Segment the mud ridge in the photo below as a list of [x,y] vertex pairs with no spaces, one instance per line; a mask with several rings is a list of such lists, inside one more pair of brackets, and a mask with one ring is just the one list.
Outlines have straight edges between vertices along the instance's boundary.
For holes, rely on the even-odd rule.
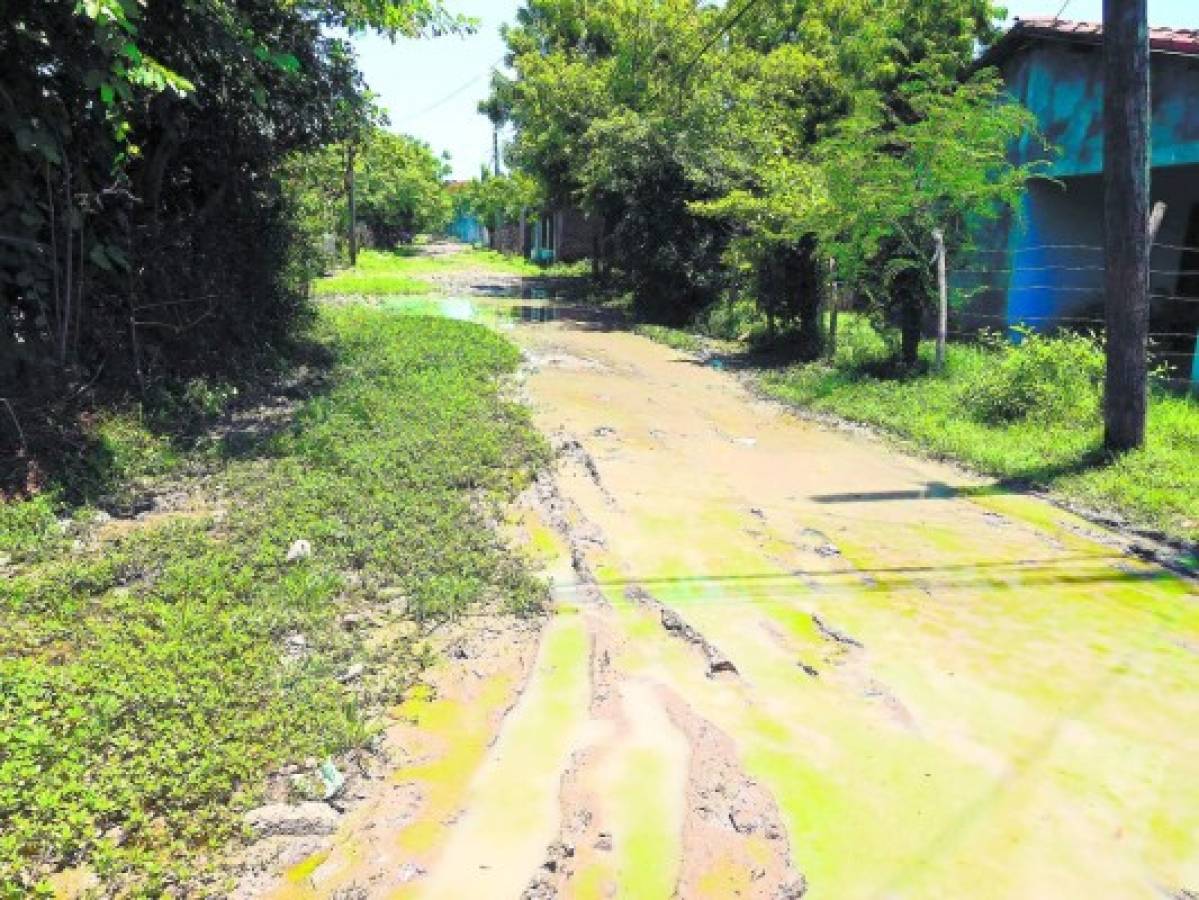
[[813,613],[811,619],[816,628],[825,639],[843,646],[858,649],[864,649],[864,644],[852,636],[828,624],[820,615]]
[[605,548],[606,543],[600,530],[583,517],[575,504],[561,494],[556,482],[551,475],[542,472],[532,487],[532,499],[544,519],[565,542],[570,555],[572,568],[579,581],[580,599],[589,602],[606,603],[598,586],[598,581],[588,559],[588,550]]
[[582,468],[608,504],[612,506],[616,506],[616,499],[607,488],[603,480],[594,456],[583,445],[576,437],[564,432],[560,432],[552,438],[551,442],[556,458],[574,463]]
[[701,894],[701,884],[712,877],[712,862],[730,875],[729,883],[718,886],[721,890],[773,900],[797,900],[807,894],[807,879],[794,867],[791,848],[779,808],[771,794],[746,774],[740,764],[734,743],[729,736],[693,711],[688,704],[670,690],[662,689],[666,708],[674,724],[686,735],[693,749],[687,784],[688,814],[684,829],[683,862],[676,897],[689,897]]
[[651,609],[659,615],[662,626],[668,633],[700,649],[708,663],[707,677],[713,678],[723,674],[739,675],[738,670],[731,660],[727,657],[701,633],[691,626],[676,612],[652,596],[642,587],[634,585],[625,588],[625,595],[629,600]]
[[[605,830],[595,812],[599,807],[598,800],[587,786],[590,774],[602,763],[607,748],[602,744],[576,750],[562,779],[559,795],[562,824],[559,833],[546,849],[545,859],[522,894],[522,900],[552,900],[563,894],[576,872],[609,854],[613,848],[613,835]],[[615,639],[602,617],[607,608],[589,613],[591,712],[594,719],[608,723],[612,728],[612,742],[627,729],[617,697],[617,675],[612,666]]]

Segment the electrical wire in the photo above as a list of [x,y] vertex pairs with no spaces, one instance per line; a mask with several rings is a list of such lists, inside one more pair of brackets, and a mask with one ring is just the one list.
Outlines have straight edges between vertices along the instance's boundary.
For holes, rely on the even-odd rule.
[[459,96],[479,81],[495,72],[500,63],[504,61],[505,57],[501,56],[486,69],[465,82],[443,97],[422,109],[403,118],[397,122],[397,126],[402,126],[410,123],[434,111]]

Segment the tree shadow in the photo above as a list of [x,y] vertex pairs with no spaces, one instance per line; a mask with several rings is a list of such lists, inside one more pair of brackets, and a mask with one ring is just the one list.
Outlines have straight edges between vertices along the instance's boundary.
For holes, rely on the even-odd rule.
[[102,381],[73,392],[57,386],[24,392],[5,404],[16,427],[0,428],[0,500],[51,492],[68,510],[93,505],[116,517],[128,518],[149,510],[164,484],[220,462],[268,455],[275,436],[288,427],[299,404],[327,390],[334,356],[328,347],[309,337],[295,337],[191,368],[189,375],[164,378],[140,390],[125,380]]

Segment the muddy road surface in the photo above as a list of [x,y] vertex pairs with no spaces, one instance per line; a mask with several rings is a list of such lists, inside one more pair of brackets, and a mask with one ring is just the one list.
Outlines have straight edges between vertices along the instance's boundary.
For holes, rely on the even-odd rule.
[[411,701],[404,764],[384,780],[386,795],[345,821],[331,848],[290,871],[278,896],[478,898],[1184,898],[1199,890],[1199,589],[1129,554],[1119,538],[1038,499],[1014,494],[945,466],[909,457],[876,440],[811,424],[754,397],[735,377],[639,337],[573,317],[524,313],[490,315],[527,353],[523,386],[537,422],[558,448],[558,466],[531,490],[509,526],[553,579],[554,610],[542,629],[491,637],[443,665],[437,696]]

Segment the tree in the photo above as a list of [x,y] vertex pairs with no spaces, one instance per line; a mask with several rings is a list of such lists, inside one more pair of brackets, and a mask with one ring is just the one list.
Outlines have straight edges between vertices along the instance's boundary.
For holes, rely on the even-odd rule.
[[375,129],[363,143],[358,159],[357,178],[360,195],[360,220],[370,231],[376,246],[387,248],[395,247],[403,236],[442,228],[448,223],[452,209],[452,202],[446,189],[445,180],[450,170],[445,159],[434,154],[426,144],[410,136]]
[[494,97],[516,130],[510,156],[514,164],[539,178],[550,205],[578,204],[605,223],[607,248],[619,264],[643,317],[679,322],[716,297],[724,276],[719,261],[726,240],[723,225],[691,212],[690,203],[713,197],[708,187],[691,179],[687,134],[696,105],[686,102],[682,83],[688,74],[695,75],[693,86],[703,86],[708,69],[687,73],[688,66],[705,62],[699,51],[718,12],[693,0],[600,0],[587,4],[561,0],[529,0],[506,35],[517,79],[493,82]]
[[260,346],[284,333],[302,308],[302,257],[291,211],[276,177],[285,158],[342,138],[338,109],[362,91],[350,45],[334,34],[370,28],[395,36],[466,27],[433,0],[147,0],[88,0],[54,3],[12,0],[0,38],[0,343],[20,351],[0,362],[0,374],[16,397],[68,381],[133,374],[143,383],[154,374],[229,361],[239,349]]
[[537,209],[542,205],[543,199],[540,185],[534,178],[520,171],[502,176],[493,176],[485,166],[479,177],[467,183],[462,192],[462,209],[485,222],[501,219],[510,220],[517,219],[524,212]]

